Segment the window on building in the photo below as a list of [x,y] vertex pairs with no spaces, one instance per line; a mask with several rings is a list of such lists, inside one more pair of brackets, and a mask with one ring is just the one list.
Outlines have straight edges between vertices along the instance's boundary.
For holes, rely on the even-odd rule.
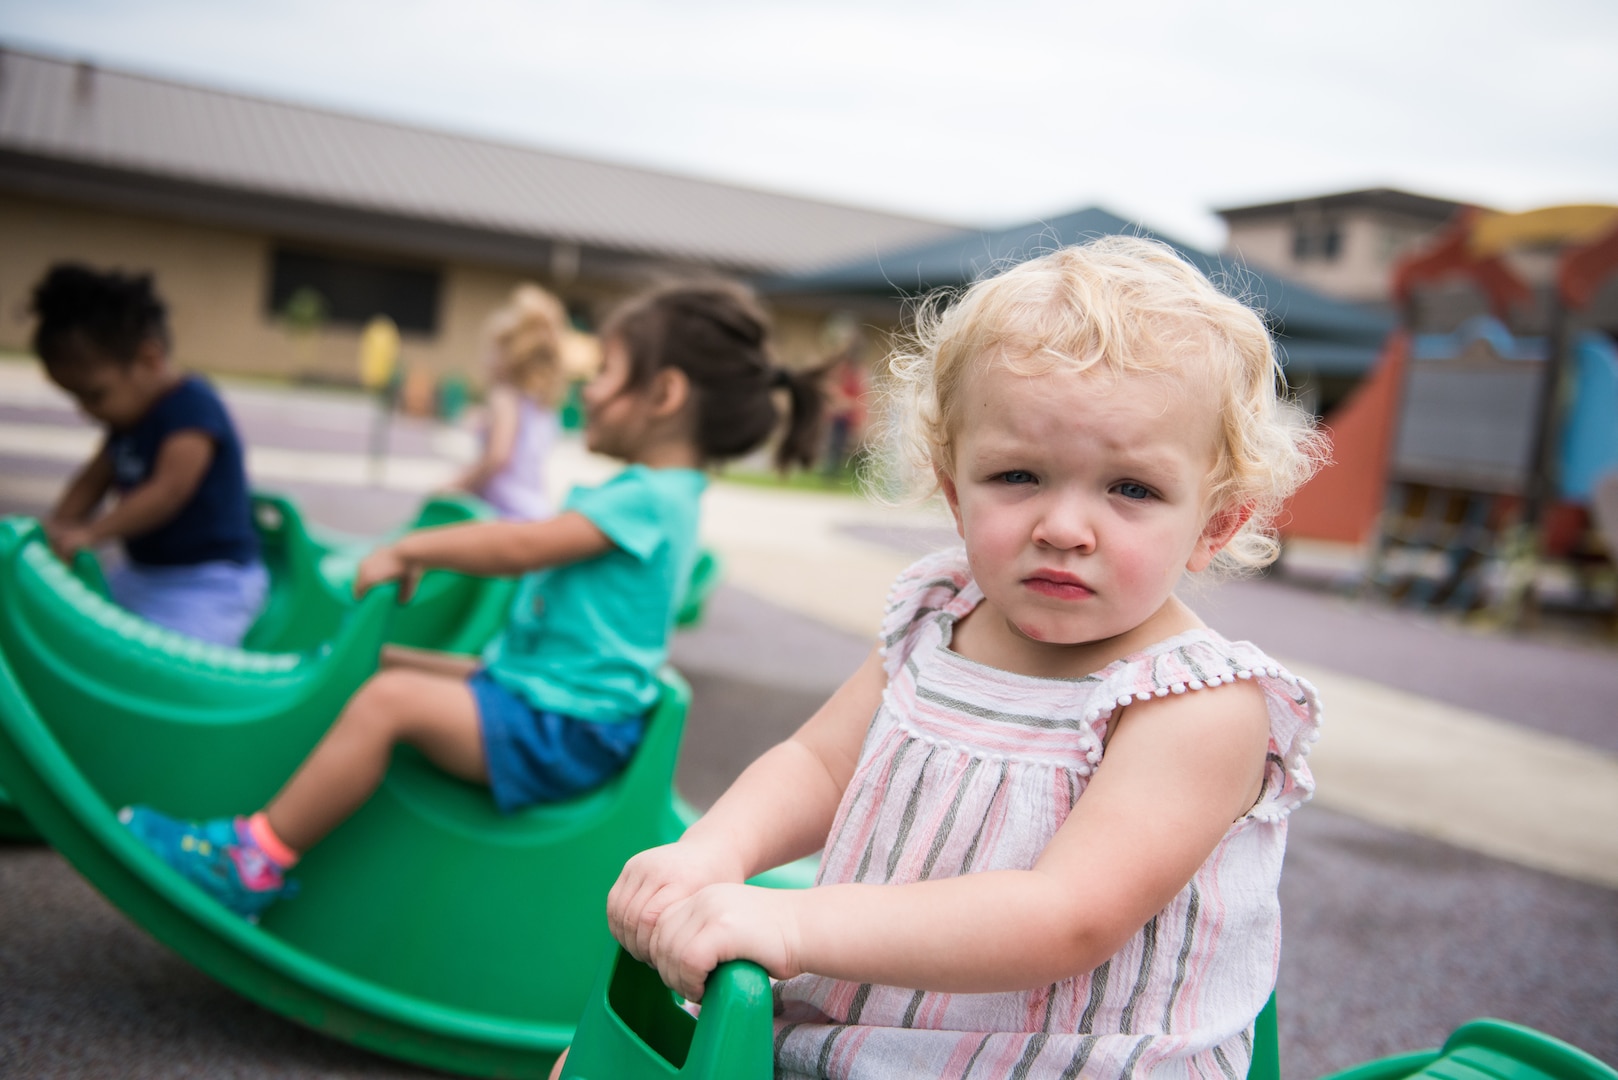
[[1335,220],[1327,218],[1304,218],[1295,223],[1293,242],[1293,257],[1296,262],[1319,261],[1335,261],[1341,253],[1342,241],[1341,225]]
[[273,251],[268,306],[271,316],[284,317],[290,314],[302,320],[360,327],[379,314],[390,317],[401,331],[432,335],[437,329],[441,273],[438,269],[379,262],[279,246]]

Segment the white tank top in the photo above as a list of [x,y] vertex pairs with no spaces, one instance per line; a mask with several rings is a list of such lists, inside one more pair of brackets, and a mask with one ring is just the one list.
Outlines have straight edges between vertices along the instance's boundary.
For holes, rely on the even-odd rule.
[[541,407],[525,396],[518,396],[518,426],[511,454],[503,468],[488,480],[479,495],[493,506],[505,519],[536,520],[550,517],[554,513],[546,482],[546,464],[559,430],[559,421],[554,411]]

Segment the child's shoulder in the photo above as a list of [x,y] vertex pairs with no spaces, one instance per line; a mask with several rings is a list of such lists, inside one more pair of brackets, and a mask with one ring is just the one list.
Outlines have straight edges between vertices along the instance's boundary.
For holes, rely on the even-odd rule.
[[1251,681],[1262,693],[1269,719],[1272,752],[1264,796],[1251,812],[1257,818],[1280,818],[1313,795],[1314,782],[1305,760],[1320,734],[1323,707],[1317,689],[1305,678],[1299,676],[1248,640],[1231,641],[1212,629],[1201,626],[1166,638],[1119,660],[1099,673],[1103,687],[1086,719],[1094,721],[1120,707],[1178,695],[1190,697],[1216,690],[1223,685]]
[[187,373],[179,378],[149,405],[139,424],[148,430],[164,433],[187,428],[198,428],[216,436],[222,436],[233,430],[228,410],[216,389],[202,376]]

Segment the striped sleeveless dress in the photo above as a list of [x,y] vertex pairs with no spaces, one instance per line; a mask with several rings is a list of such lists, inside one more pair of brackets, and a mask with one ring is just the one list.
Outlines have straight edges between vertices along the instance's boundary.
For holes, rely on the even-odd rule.
[[960,549],[925,557],[901,575],[889,596],[882,641],[888,684],[833,824],[818,875],[819,883],[905,883],[987,870],[1030,868],[1063,822],[1102,759],[1107,724],[1120,705],[1172,693],[1207,693],[1238,679],[1256,679],[1268,700],[1271,734],[1263,791],[1256,805],[1230,829],[1187,886],[1118,953],[1093,971],[1028,991],[979,994],[934,993],[803,975],[776,984],[776,1076],[877,1080],[911,1077],[944,1078],[1200,1077],[1241,1080],[1249,1069],[1254,1021],[1274,985],[1280,946],[1279,880],[1289,812],[1310,797],[1314,783],[1304,759],[1319,730],[1316,692],[1253,646],[1200,629],[1177,635],[1079,680],[1035,678],[992,669],[949,651],[952,626],[983,599]]

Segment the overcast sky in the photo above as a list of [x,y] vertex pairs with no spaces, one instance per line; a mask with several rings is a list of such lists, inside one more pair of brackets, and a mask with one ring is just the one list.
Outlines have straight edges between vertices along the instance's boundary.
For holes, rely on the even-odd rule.
[[0,43],[238,90],[597,157],[975,225],[1009,225],[1097,204],[1193,243],[1217,245],[1223,232],[1210,209],[1380,185],[1516,209],[1573,201],[1618,202],[1618,4],[1612,0],[1276,2],[952,0],[388,0],[0,0]]

